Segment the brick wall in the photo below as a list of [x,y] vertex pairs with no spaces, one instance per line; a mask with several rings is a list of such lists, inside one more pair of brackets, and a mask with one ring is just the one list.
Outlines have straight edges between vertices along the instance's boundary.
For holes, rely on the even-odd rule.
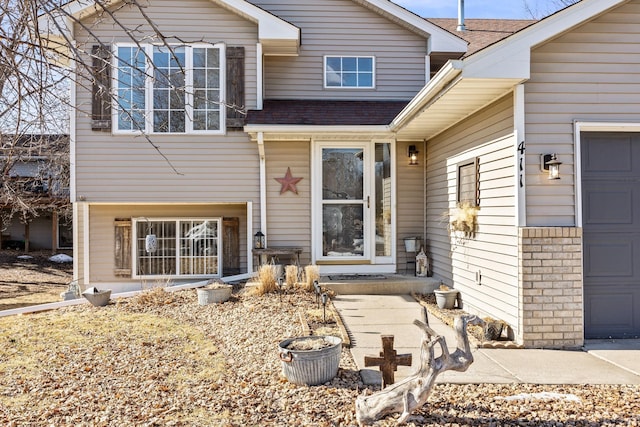
[[583,345],[584,335],[582,265],[582,229],[573,227],[519,228],[519,263],[520,341],[528,348],[575,348]]

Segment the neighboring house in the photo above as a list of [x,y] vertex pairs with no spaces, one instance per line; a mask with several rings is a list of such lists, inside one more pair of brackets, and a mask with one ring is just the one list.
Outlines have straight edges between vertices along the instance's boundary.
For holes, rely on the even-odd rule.
[[60,249],[72,249],[72,231],[71,204],[69,198],[69,135],[49,135],[31,134],[29,135],[2,135],[0,151],[0,170],[2,174],[0,189],[0,245],[3,249],[32,250],[50,250],[55,252]]
[[[640,274],[633,269],[639,250],[636,181],[640,172],[640,93],[640,1],[584,0],[538,22],[469,20],[466,32],[456,32],[451,20],[424,20],[386,0],[325,0],[297,3],[275,0],[192,0],[179,3],[155,0],[145,7],[145,15],[182,47],[169,54],[133,6],[112,2],[115,14],[125,22],[137,24],[138,46],[106,15],[83,3],[70,2],[68,12],[84,20],[69,33],[82,50],[94,49],[98,72],[101,57],[113,64],[112,79],[99,79],[120,97],[120,103],[94,102],[93,117],[85,113],[93,98],[83,75],[75,91],[75,127],[72,131],[75,274],[82,284],[123,289],[141,281],[194,279],[253,271],[252,237],[258,230],[266,234],[268,247],[301,247],[301,264],[319,264],[322,273],[392,273],[405,268],[404,237],[423,235],[435,275],[461,291],[466,310],[508,321],[518,341],[530,347],[579,347],[585,338],[640,336]],[[467,231],[450,231],[448,225],[460,201],[477,207],[476,223]],[[541,155],[557,153],[561,179],[549,180],[541,168]],[[245,121],[235,108],[218,108],[217,98],[248,110]],[[161,78],[142,78],[152,58]],[[147,235],[156,235],[158,250],[146,252]],[[186,69],[187,102],[180,90],[183,80],[178,62]],[[176,86],[163,85],[163,73],[175,74]],[[410,164],[409,154],[417,151],[417,164]],[[137,130],[145,128],[155,147]]]

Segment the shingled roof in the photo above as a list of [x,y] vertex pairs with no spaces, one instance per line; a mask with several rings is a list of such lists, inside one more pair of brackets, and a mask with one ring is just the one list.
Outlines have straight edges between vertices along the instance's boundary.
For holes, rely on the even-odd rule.
[[536,20],[520,20],[498,19],[465,19],[464,23],[467,31],[457,31],[458,20],[454,18],[425,18],[430,22],[450,32],[467,41],[469,44],[467,53],[463,57],[468,56],[509,36],[537,22]]
[[318,126],[385,125],[390,124],[397,114],[407,105],[408,101],[346,101],[324,100],[265,100],[262,110],[250,110],[247,115],[246,124],[251,125],[268,125],[272,124],[283,125],[314,125]]

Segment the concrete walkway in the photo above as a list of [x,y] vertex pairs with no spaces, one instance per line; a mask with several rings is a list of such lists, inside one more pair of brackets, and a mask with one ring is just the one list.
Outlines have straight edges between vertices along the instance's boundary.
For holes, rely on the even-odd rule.
[[[573,351],[530,349],[481,349],[472,347],[474,361],[466,372],[447,371],[438,376],[437,383],[520,383],[543,384],[640,384],[640,340],[600,340],[587,342],[583,351]],[[423,319],[423,308],[409,295],[339,295],[332,302],[341,315],[352,340],[352,354],[367,383],[380,385],[380,374],[378,368],[364,367],[364,355],[378,356],[382,348],[380,335],[394,335],[394,346],[398,354],[412,353],[412,367],[399,367],[395,375],[396,382],[416,371],[419,362],[422,331],[412,323],[414,319]],[[450,352],[455,349],[455,334],[451,328],[430,314],[429,325],[439,334],[445,336]]]

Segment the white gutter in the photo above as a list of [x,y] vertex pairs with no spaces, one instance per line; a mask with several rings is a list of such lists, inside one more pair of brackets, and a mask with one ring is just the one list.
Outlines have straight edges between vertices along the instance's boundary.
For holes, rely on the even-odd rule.
[[[259,155],[259,177],[260,185],[259,183],[260,193],[260,230],[267,237],[267,223],[266,192],[266,163],[264,147],[264,136],[263,132],[258,132],[257,136],[257,140]],[[265,245],[266,243],[266,237],[265,238]]]
[[439,95],[441,91],[449,85],[455,78],[461,74],[463,68],[463,64],[462,60],[451,60],[447,62],[429,82],[394,119],[389,126],[389,131],[396,132],[415,116],[429,101]]

